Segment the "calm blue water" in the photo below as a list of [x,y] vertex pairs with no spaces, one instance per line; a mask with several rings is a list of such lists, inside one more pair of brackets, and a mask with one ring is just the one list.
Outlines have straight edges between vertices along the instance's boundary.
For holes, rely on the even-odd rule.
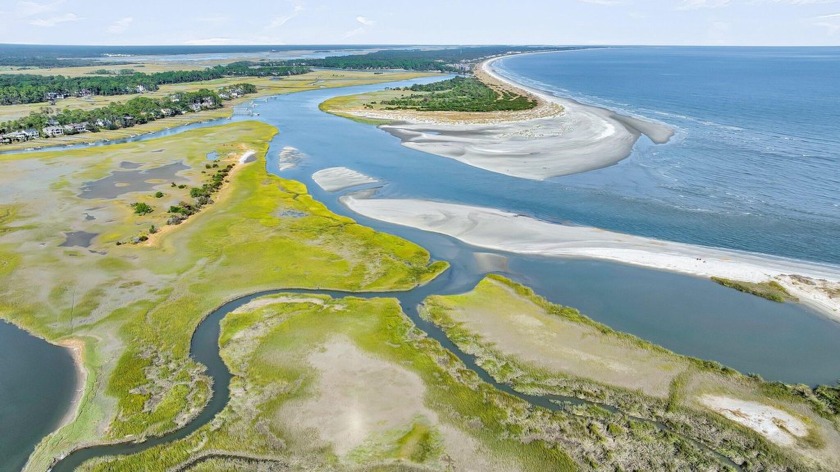
[[516,80],[556,94],[666,123],[677,129],[677,136],[669,145],[655,146],[643,138],[632,156],[614,167],[553,180],[574,203],[554,200],[554,217],[626,232],[676,240],[834,263],[840,262],[840,84],[840,48],[702,48],[650,47],[586,50],[549,54],[511,57],[498,62],[497,71]]
[[[840,377],[840,324],[825,318],[798,304],[778,304],[719,286],[710,280],[604,262],[509,256],[509,267],[500,271],[533,287],[538,293],[555,302],[575,307],[589,316],[608,325],[662,345],[682,354],[716,360],[745,372],[756,372],[769,379],[797,383],[835,383]],[[593,222],[642,234],[646,228],[661,236],[667,232],[644,218],[649,204],[639,199],[634,207],[611,207],[622,200],[617,192],[597,201],[592,190],[566,185],[563,179],[540,183],[493,173],[401,146],[400,140],[376,128],[320,112],[317,105],[331,97],[381,89],[383,85],[329,89],[279,96],[256,103],[259,119],[277,126],[280,132],[272,142],[267,155],[267,168],[276,174],[306,183],[311,194],[335,212],[352,217],[367,226],[406,238],[430,250],[433,256],[453,264],[449,277],[469,279],[484,270],[473,262],[473,248],[447,237],[372,220],[352,213],[337,200],[341,193],[325,192],[310,179],[314,171],[333,166],[346,166],[379,179],[377,197],[407,197],[456,202],[499,208],[559,221]],[[304,156],[296,168],[277,172],[278,157],[284,145],[297,148]],[[693,231],[702,234],[705,229],[686,220],[685,228],[667,227],[674,238],[697,243]],[[763,244],[760,233],[755,233],[757,245]],[[649,215],[666,218],[650,210]]]

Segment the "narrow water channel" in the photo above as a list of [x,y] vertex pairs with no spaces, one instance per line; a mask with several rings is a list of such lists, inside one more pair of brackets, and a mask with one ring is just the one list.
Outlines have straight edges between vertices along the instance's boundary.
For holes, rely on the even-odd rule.
[[[476,263],[475,250],[450,238],[359,217],[339,203],[338,194],[322,191],[310,180],[313,171],[332,166],[346,166],[380,179],[384,184],[378,190],[383,196],[429,198],[467,204],[485,202],[496,207],[561,221],[575,218],[554,202],[577,198],[563,195],[563,186],[556,183],[538,183],[542,201],[530,201],[523,182],[402,147],[397,139],[372,127],[322,113],[316,106],[328,97],[440,79],[436,78],[402,83],[315,91],[257,100],[258,118],[282,130],[269,147],[268,169],[276,175],[306,182],[312,195],[335,212],[356,219],[362,224],[406,238],[428,249],[435,259],[451,261],[452,269],[428,285],[403,293],[352,293],[318,291],[333,296],[396,297],[416,324],[462,360],[484,380],[535,405],[557,409],[551,398],[532,397],[512,392],[509,386],[496,384],[470,357],[463,354],[434,326],[418,317],[416,307],[427,295],[459,293],[470,289],[488,270],[500,272],[535,289],[537,293],[554,302],[577,308],[594,319],[686,355],[715,360],[747,373],[754,372],[772,380],[812,384],[837,382],[840,372],[836,359],[840,356],[840,326],[797,304],[776,304],[727,289],[702,279],[605,262],[502,255],[508,260],[504,268],[486,269]],[[139,444],[121,444],[80,449],[56,463],[54,470],[71,470],[91,457],[133,453],[187,436],[212,419],[228,403],[230,374],[218,354],[219,321],[229,312],[254,298],[268,294],[310,291],[281,289],[251,295],[231,302],[214,311],[199,326],[192,339],[191,355],[207,367],[215,385],[210,402],[197,418],[183,428]],[[74,385],[55,385],[57,418],[34,426],[26,422],[21,443],[0,439],[0,461],[5,464],[14,453],[29,454],[37,441],[53,429],[69,404]],[[36,372],[61,362],[30,356],[29,346],[14,352],[20,371]],[[277,170],[277,157],[285,146],[295,147],[305,156],[298,167],[281,172]],[[223,123],[219,121],[189,125],[123,141],[141,141]],[[27,395],[37,398],[39,386],[26,388]],[[7,335],[0,330],[0,355]],[[71,363],[64,370],[72,379],[73,369]]]
[[[314,294],[327,295],[337,299],[347,297],[372,298],[396,298],[406,314],[416,326],[454,355],[485,382],[504,392],[536,406],[554,411],[563,410],[567,404],[588,404],[605,406],[572,397],[531,395],[518,392],[509,385],[498,382],[483,369],[477,365],[474,357],[465,353],[452,343],[438,326],[420,317],[418,308],[426,298],[432,295],[445,295],[462,293],[471,289],[486,274],[482,273],[469,273],[455,269],[448,271],[427,285],[401,292],[354,292],[308,289],[279,289],[255,293],[227,302],[209,314],[198,326],[191,339],[190,354],[196,361],[206,366],[206,373],[213,381],[213,390],[209,402],[199,415],[183,427],[169,433],[151,438],[143,442],[133,442],[94,446],[76,450],[56,462],[50,470],[54,472],[72,471],[86,461],[100,457],[139,453],[155,446],[185,438],[208,423],[225,408],[229,400],[231,373],[221,357],[219,344],[220,322],[227,314],[259,297],[278,294]],[[738,470],[737,465],[724,456],[689,438],[685,438],[697,447],[707,450],[723,464]],[[653,423],[657,428],[668,429],[663,424],[628,415],[632,419]],[[613,407],[606,408],[619,415],[623,413]]]

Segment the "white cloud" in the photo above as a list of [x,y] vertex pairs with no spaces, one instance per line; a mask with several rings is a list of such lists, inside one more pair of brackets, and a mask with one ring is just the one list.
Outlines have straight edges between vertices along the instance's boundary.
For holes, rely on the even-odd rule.
[[32,1],[18,1],[16,5],[16,16],[23,18],[34,16],[55,11],[60,5],[64,3],[64,0],[57,0],[57,1],[45,3],[40,3]]
[[273,29],[278,28],[282,26],[292,19],[298,16],[302,12],[304,11],[304,7],[299,4],[294,7],[293,12],[288,15],[275,17],[269,24],[267,27],[269,29]]
[[28,23],[34,26],[45,27],[52,27],[60,23],[73,22],[83,19],[74,13],[65,13],[65,14],[44,18],[40,18],[32,20]]
[[183,43],[189,45],[221,45],[230,44],[232,41],[232,39],[227,37],[215,37],[211,38],[204,38],[188,40]]
[[838,3],[838,0],[772,0],[773,2],[778,3],[783,3],[795,5],[802,5],[821,4],[825,4]]
[[108,26],[107,31],[113,34],[118,34],[124,32],[133,22],[133,17],[124,17],[114,22]]
[[229,20],[228,18],[220,15],[210,16],[196,18],[195,21],[205,23],[223,23]]
[[622,1],[618,0],[577,0],[581,2],[593,4],[609,6],[623,3]]
[[356,16],[356,21],[364,26],[372,26],[376,23],[374,21],[366,17],[362,16]]
[[355,20],[361,25],[345,33],[343,37],[345,39],[353,37],[366,32],[367,28],[375,25],[377,23],[375,21],[363,16],[357,16]]
[[705,8],[717,8],[726,6],[730,4],[732,0],[683,0],[681,4],[677,9],[684,10],[689,10]]

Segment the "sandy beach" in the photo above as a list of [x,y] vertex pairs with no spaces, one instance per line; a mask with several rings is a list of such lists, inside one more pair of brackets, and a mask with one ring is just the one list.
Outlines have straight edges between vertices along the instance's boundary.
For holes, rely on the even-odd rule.
[[88,374],[84,364],[84,355],[85,343],[80,339],[68,339],[57,343],[68,350],[73,359],[76,370],[76,384],[73,398],[67,411],[56,429],[57,430],[74,421],[78,415],[82,399],[83,398]]
[[326,191],[332,192],[362,185],[374,183],[378,183],[378,180],[354,170],[344,167],[333,167],[320,170],[314,173],[312,177],[316,184]]
[[496,209],[413,199],[363,199],[344,197],[340,200],[351,210],[364,216],[391,223],[452,236],[472,246],[515,253],[560,257],[587,258],[607,260],[704,277],[714,276],[743,281],[760,282],[774,279],[784,286],[803,303],[840,322],[840,298],[833,297],[831,291],[840,287],[840,267],[746,252],[665,241],[608,231],[592,227],[574,226],[553,223]]
[[538,104],[534,109],[517,112],[478,113],[422,112],[407,110],[352,110],[351,114],[364,118],[389,120],[394,123],[379,127],[401,139],[404,146],[425,152],[454,159],[469,165],[490,171],[521,178],[540,180],[602,168],[612,165],[629,156],[636,141],[644,134],[657,144],[668,143],[674,131],[664,124],[616,114],[612,111],[553,96],[513,83],[492,71],[492,63],[501,58],[492,58],[477,67],[476,76],[492,86],[508,89],[534,98]]

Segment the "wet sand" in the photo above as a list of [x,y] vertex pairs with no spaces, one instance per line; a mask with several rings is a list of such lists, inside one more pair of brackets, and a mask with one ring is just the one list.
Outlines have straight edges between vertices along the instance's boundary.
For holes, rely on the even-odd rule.
[[377,183],[378,180],[354,170],[344,167],[333,167],[320,170],[314,173],[312,177],[316,184],[324,190],[331,192],[367,184]]

